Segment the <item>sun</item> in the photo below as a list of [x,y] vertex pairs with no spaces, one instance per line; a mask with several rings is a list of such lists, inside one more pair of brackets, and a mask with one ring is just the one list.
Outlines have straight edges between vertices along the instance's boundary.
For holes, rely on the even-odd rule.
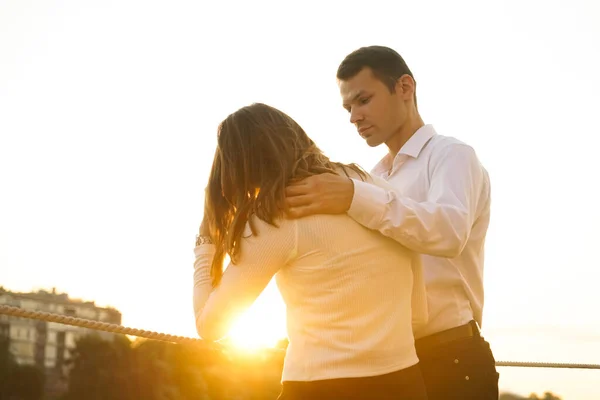
[[280,340],[286,337],[285,320],[285,307],[276,286],[271,282],[249,310],[237,318],[229,332],[228,339],[235,348],[246,351],[253,351],[265,348],[270,348],[275,347]]
[[261,323],[252,322],[246,318],[246,314],[241,318],[236,322],[229,335],[230,343],[236,348],[240,350],[251,351],[267,348],[275,347],[278,342],[282,339],[282,336],[274,333],[270,333],[272,330],[265,329],[265,326]]

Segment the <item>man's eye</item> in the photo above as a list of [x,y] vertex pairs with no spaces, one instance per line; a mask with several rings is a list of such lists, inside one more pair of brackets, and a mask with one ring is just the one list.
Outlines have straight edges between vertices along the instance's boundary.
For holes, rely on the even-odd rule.
[[370,101],[370,97],[368,98],[363,98],[359,99],[360,104],[366,104]]

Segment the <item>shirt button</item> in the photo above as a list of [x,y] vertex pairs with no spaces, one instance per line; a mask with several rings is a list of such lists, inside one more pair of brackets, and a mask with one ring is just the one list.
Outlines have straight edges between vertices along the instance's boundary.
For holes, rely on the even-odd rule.
[[468,380],[470,379],[469,376],[465,376],[465,380],[469,381]]
[[457,360],[456,358],[454,361],[455,364],[458,364],[459,362],[458,358]]

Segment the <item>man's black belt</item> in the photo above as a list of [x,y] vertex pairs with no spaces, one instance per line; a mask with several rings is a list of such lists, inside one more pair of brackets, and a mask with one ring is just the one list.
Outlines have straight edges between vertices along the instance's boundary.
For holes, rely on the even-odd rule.
[[480,332],[476,321],[473,320],[466,324],[417,339],[415,345],[417,352],[430,350],[439,346],[462,339],[467,339],[473,337],[480,337]]

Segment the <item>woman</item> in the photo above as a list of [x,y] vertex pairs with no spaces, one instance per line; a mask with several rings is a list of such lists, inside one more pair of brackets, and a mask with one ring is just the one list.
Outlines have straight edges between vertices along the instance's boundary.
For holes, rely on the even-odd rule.
[[[392,240],[365,228],[346,215],[321,215],[298,219],[285,219],[284,189],[291,180],[325,172],[334,172],[361,179],[373,179],[357,166],[331,162],[315,145],[298,124],[283,112],[263,104],[253,104],[230,115],[219,125],[218,144],[206,192],[204,216],[195,248],[194,305],[198,334],[206,340],[217,340],[226,335],[233,318],[252,304],[274,276],[287,308],[288,346],[282,374],[282,399],[342,398],[347,399],[427,399],[414,346],[411,322],[425,317],[424,289],[418,257]],[[226,254],[232,259],[224,273],[223,264]]]

